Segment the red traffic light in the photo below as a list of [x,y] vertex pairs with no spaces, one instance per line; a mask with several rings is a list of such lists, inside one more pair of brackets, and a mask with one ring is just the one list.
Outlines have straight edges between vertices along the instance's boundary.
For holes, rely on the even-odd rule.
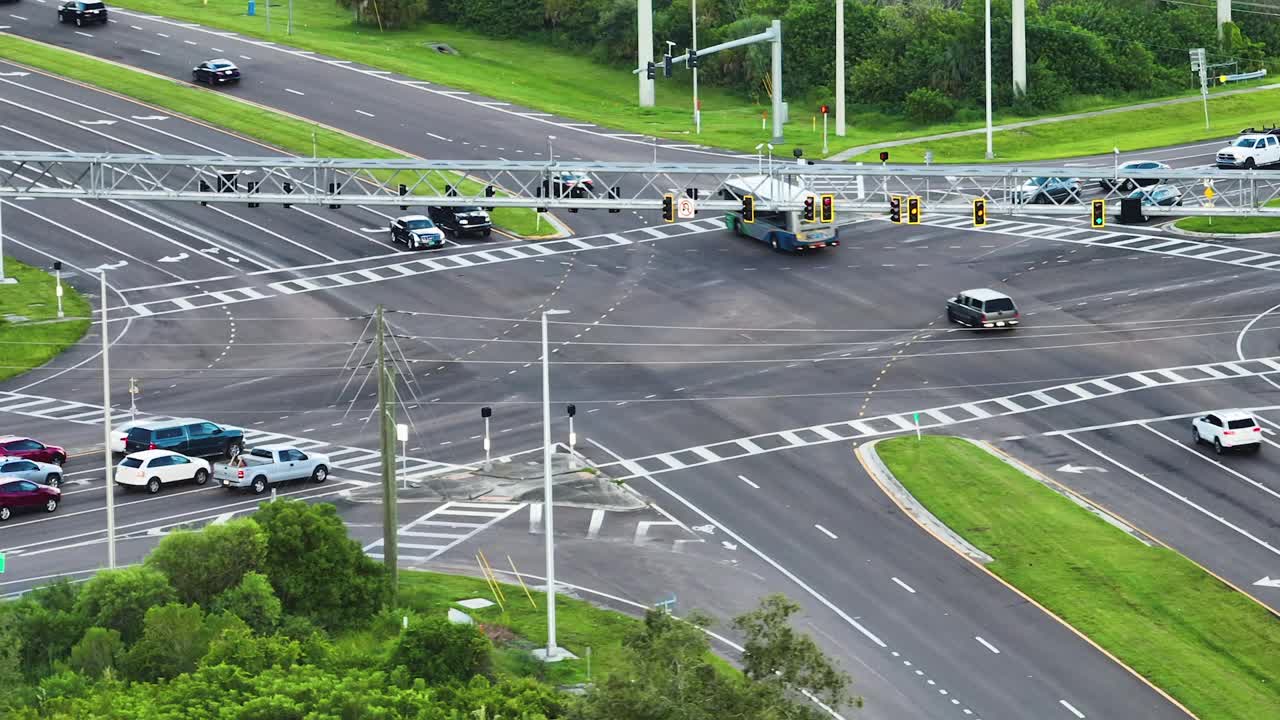
[[823,104],[820,108],[820,112],[825,115],[829,113],[829,109],[828,105]]
[[889,151],[881,151],[879,154],[880,162],[887,162],[889,158]]

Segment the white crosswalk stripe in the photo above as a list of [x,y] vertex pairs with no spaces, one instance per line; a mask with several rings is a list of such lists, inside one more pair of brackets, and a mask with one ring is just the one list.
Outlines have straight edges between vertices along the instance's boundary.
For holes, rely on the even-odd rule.
[[[658,474],[805,446],[818,445],[914,431],[916,424],[910,419],[918,413],[921,428],[936,428],[978,421],[993,417],[1016,415],[1158,387],[1280,374],[1280,356],[1275,357],[1153,369],[1058,385],[970,403],[963,403],[801,428],[792,428],[771,433],[721,441],[707,446],[699,446],[601,464],[600,469],[618,468],[629,475],[623,479]],[[702,457],[702,461],[674,461],[674,455]],[[1053,395],[1070,396],[1059,400]]]
[[[422,555],[397,553],[401,561],[428,562],[514,514],[527,506],[522,503],[491,503],[447,502],[397,529],[397,548],[415,551],[425,551]],[[382,538],[365,545],[364,551],[373,557],[381,559],[385,556],[379,551],[385,546]],[[484,518],[485,522],[475,522],[475,518]],[[402,541],[401,537],[410,538],[409,542]]]

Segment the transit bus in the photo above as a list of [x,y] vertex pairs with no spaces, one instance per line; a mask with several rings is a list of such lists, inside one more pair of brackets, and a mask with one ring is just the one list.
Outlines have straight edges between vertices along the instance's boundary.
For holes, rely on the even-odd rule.
[[753,197],[756,205],[777,202],[802,204],[807,197],[813,197],[815,208],[815,222],[804,222],[799,211],[755,211],[754,222],[747,222],[741,210],[728,212],[725,217],[727,229],[740,236],[750,237],[768,244],[775,250],[794,252],[839,246],[838,229],[834,223],[819,222],[820,211],[818,195],[802,186],[781,178],[759,175],[742,177],[726,182],[720,193],[723,199],[740,201],[747,196]]

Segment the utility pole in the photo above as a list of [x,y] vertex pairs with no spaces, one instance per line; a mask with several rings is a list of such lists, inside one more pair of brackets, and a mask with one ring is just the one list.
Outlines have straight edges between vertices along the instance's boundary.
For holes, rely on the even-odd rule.
[[[653,19],[652,0],[638,0],[638,67],[643,68],[654,59],[653,48]],[[655,81],[647,78],[642,72],[639,76],[639,107],[653,107],[655,103]]]
[[106,271],[102,269],[100,277],[101,326],[102,347],[104,449],[104,459],[107,525],[108,569],[117,568],[115,533],[113,460],[111,448],[112,432],[110,392],[108,301],[106,275]]
[[991,39],[991,0],[986,0],[985,5],[985,77],[986,99],[986,159],[990,160],[994,158],[992,132],[992,82]]
[[770,31],[773,37],[771,44],[771,73],[773,97],[773,135],[771,142],[776,145],[780,145],[784,142],[783,129],[784,124],[783,111],[783,75],[782,28],[780,19],[773,19]]
[[836,135],[843,138],[846,134],[845,101],[844,13],[845,0],[836,0],[835,23],[835,48],[836,82],[835,86],[836,100]]
[[1217,25],[1218,39],[1220,44],[1224,38],[1224,25],[1233,22],[1232,15],[1232,4],[1231,0],[1217,0]]
[[[698,95],[698,69],[695,62],[692,72],[692,85],[694,109],[695,130],[696,134],[700,134],[701,128],[700,107]],[[692,25],[691,30],[692,36],[691,40],[692,46],[691,50],[696,54],[697,48],[697,0],[691,0],[691,19]]]
[[1026,0],[1012,0],[1012,35],[1013,89],[1015,96],[1020,96],[1026,93],[1027,80],[1026,76],[1025,23],[1025,8]]
[[392,371],[386,364],[385,330],[383,305],[378,305],[376,311],[377,370],[378,413],[380,420],[380,446],[381,450],[384,515],[384,528],[383,553],[393,601],[398,591],[397,500],[396,484],[395,449],[396,438],[394,388]]

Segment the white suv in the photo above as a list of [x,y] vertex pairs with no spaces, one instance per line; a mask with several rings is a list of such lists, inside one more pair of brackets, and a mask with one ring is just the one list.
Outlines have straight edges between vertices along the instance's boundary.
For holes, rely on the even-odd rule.
[[1221,454],[1229,448],[1246,447],[1252,452],[1256,452],[1260,449],[1262,441],[1262,431],[1256,419],[1249,413],[1239,410],[1223,410],[1195,418],[1192,422],[1193,440],[1197,445],[1202,442],[1212,443],[1216,453]]

